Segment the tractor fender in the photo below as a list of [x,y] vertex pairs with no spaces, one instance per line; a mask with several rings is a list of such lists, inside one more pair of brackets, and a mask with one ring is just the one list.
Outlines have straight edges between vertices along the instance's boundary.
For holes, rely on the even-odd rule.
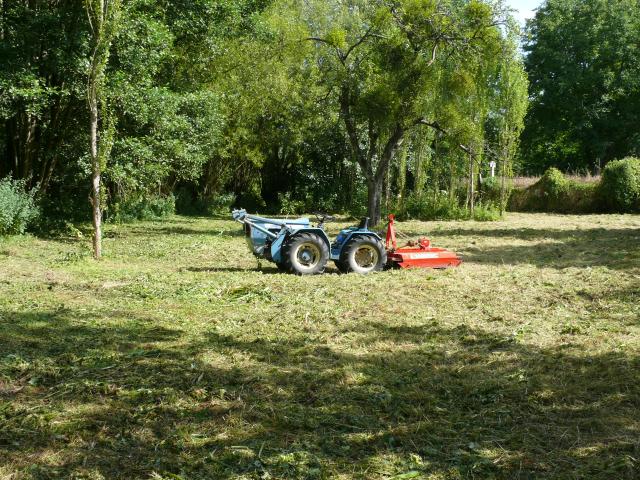
[[331,249],[330,241],[325,231],[320,228],[301,228],[293,230],[290,229],[281,231],[277,238],[273,242],[271,245],[271,255],[274,262],[278,263],[282,261],[281,254],[282,245],[287,238],[303,233],[312,233],[320,236],[326,244],[329,250]]
[[372,231],[355,231],[345,240],[347,241],[356,236],[372,236],[379,240],[383,239],[376,233]]

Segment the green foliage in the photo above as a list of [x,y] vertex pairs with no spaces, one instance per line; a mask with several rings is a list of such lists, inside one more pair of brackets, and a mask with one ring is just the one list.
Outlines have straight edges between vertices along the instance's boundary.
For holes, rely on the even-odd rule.
[[285,193],[280,193],[278,196],[280,206],[279,213],[285,215],[294,215],[299,213],[303,213],[305,209],[305,202],[300,200],[292,200],[290,191]]
[[530,173],[539,173],[552,165],[565,171],[595,170],[611,160],[640,153],[640,132],[637,127],[640,123],[640,45],[637,40],[640,34],[640,9],[636,0],[548,0],[541,5],[534,18],[527,25],[524,48],[527,53],[525,62],[531,85],[530,91],[531,105],[527,119],[520,152],[523,162],[522,169]]
[[469,218],[469,213],[466,208],[460,206],[457,198],[451,196],[446,192],[434,192],[428,191],[421,194],[412,194],[406,199],[404,215],[400,215],[409,219],[430,220],[460,220]]
[[484,205],[486,204],[479,204],[474,207],[472,218],[473,220],[485,222],[486,221],[497,221],[502,218],[502,214],[499,208],[492,204]]
[[603,171],[602,177],[598,194],[603,207],[606,211],[621,212],[640,212],[640,158],[629,157],[621,160],[613,161],[607,164]]
[[175,213],[176,207],[175,197],[171,194],[166,196],[155,195],[155,196],[142,195],[135,197],[118,200],[112,204],[107,212],[107,221],[114,223],[123,223],[132,222],[138,220],[151,220],[165,218]]
[[509,199],[509,210],[516,211],[548,212],[567,213],[593,213],[601,210],[598,200],[598,185],[594,183],[582,183],[567,179],[564,174],[555,168],[549,168],[541,179],[533,185],[525,189],[514,189]]
[[500,210],[506,208],[511,192],[513,189],[513,185],[510,179],[504,179],[504,185],[502,179],[498,177],[490,177],[483,180],[480,189],[480,200],[482,204],[492,206]]
[[[486,2],[428,2],[404,0],[396,4],[361,1],[356,8],[342,0],[299,2],[295,0],[210,0],[163,2],[156,0],[120,0],[102,28],[94,21],[101,2],[30,2],[21,0],[2,4],[4,27],[0,41],[0,174],[26,179],[29,188],[39,183],[47,225],[88,219],[86,178],[92,173],[88,153],[87,74],[92,56],[97,53],[95,74],[102,98],[101,148],[106,214],[111,220],[147,216],[143,197],[154,203],[157,193],[188,189],[188,195],[178,194],[179,210],[206,213],[227,209],[229,202],[216,203],[227,192],[232,192],[239,203],[252,210],[278,210],[283,197],[285,210],[357,211],[367,207],[367,199],[361,190],[369,170],[354,160],[353,145],[341,112],[341,95],[346,87],[358,145],[368,152],[372,169],[379,169],[382,148],[400,124],[406,141],[403,155],[394,155],[389,171],[386,204],[424,188],[427,180],[436,188],[448,189],[449,178],[463,176],[465,159],[456,145],[474,142],[474,148],[483,152],[484,142],[502,146],[498,132],[517,131],[519,54],[513,47],[513,26],[502,31],[493,22],[507,18],[499,5]],[[435,129],[414,126],[418,118],[436,121],[449,131],[435,139]],[[98,52],[92,50],[92,32],[105,39]]]
[[0,179],[0,235],[23,234],[25,230],[36,222],[39,216],[39,211],[34,198],[35,194],[35,190],[27,190],[26,182],[21,180],[14,180],[8,177]]
[[211,197],[204,198],[200,196],[194,197],[193,192],[187,188],[183,188],[177,191],[175,207],[176,213],[188,215],[207,215],[211,216],[222,215],[228,215],[236,199],[235,195],[231,193],[218,194]]
[[398,207],[397,212],[400,219],[437,220],[463,220],[492,221],[499,220],[502,216],[499,205],[500,191],[498,185],[496,195],[498,201],[493,201],[488,194],[482,195],[474,207],[473,214],[464,204],[466,193],[464,189],[455,189],[453,194],[443,190],[434,192],[430,190],[418,193],[412,192],[405,201],[402,208]]

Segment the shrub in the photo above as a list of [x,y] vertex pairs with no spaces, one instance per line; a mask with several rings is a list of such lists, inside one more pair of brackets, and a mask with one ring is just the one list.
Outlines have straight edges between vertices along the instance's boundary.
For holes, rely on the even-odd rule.
[[237,197],[232,193],[224,193],[206,197],[197,196],[192,190],[186,188],[182,188],[178,190],[176,197],[176,212],[180,214],[189,215],[217,215],[228,214],[231,210],[234,203]]
[[34,198],[35,190],[27,191],[25,182],[21,180],[13,180],[8,177],[0,180],[0,235],[20,234],[24,233],[27,228],[35,223],[39,216],[39,211]]
[[366,185],[360,184],[355,186],[353,193],[353,197],[350,203],[346,209],[349,215],[354,218],[361,218],[367,216],[368,194]]
[[640,212],[640,159],[631,157],[627,158],[610,162],[604,168],[600,185],[598,192],[598,196],[603,207],[606,211],[619,212]]
[[467,210],[459,205],[457,198],[451,198],[447,192],[426,192],[419,195],[413,193],[407,197],[405,205],[405,216],[410,219],[429,220],[455,220],[466,219],[469,215]]
[[482,182],[480,193],[480,201],[485,205],[494,207],[500,210],[501,199],[502,201],[502,208],[506,208],[511,192],[513,189],[513,185],[511,181],[505,179],[504,190],[504,195],[502,195],[502,179],[497,177],[489,177]]
[[167,196],[155,196],[147,197],[143,196],[124,199],[118,201],[109,206],[106,212],[107,220],[114,223],[124,223],[141,220],[151,220],[164,218],[175,213],[175,198],[172,194]]
[[567,213],[596,213],[602,210],[601,209],[598,199],[598,194],[599,184],[594,182],[592,183],[583,183],[572,181],[570,181],[570,187],[567,193],[567,205],[571,205],[571,209],[567,208]]
[[582,183],[567,179],[557,168],[549,168],[538,182],[524,189],[516,189],[511,193],[508,204],[509,210],[518,211],[550,212],[561,213],[592,213],[598,210],[597,195],[597,183]]
[[285,193],[278,193],[278,199],[280,206],[279,213],[283,215],[293,215],[301,213],[305,210],[305,202],[301,200],[297,200],[293,199],[290,191]]
[[482,204],[474,206],[473,220],[480,221],[496,221],[501,219],[501,213],[499,207],[492,205],[487,205]]

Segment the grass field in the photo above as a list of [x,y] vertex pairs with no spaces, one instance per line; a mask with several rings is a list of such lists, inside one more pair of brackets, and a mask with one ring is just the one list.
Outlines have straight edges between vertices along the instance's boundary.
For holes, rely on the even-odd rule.
[[466,258],[460,269],[443,271],[391,271],[368,276],[338,275],[332,267],[325,275],[305,278],[282,274],[265,262],[259,271],[246,246],[239,225],[229,221],[175,217],[163,222],[107,227],[104,260],[91,261],[88,237],[46,240],[29,237],[0,238],[0,479],[347,479],[570,478],[635,479],[640,477],[640,216],[567,216],[510,214],[505,221],[492,223],[457,222],[403,223],[398,228],[411,236],[430,234],[436,245],[454,248]]

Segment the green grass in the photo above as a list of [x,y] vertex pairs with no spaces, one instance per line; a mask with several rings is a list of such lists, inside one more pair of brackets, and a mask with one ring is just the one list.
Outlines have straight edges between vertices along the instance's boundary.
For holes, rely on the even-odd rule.
[[504,222],[408,222],[398,228],[412,236],[429,234],[436,245],[454,248],[466,259],[456,271],[393,271],[367,276],[328,274],[305,278],[282,274],[266,262],[258,271],[237,225],[229,221],[173,217],[169,221],[107,227],[104,260],[90,260],[88,238],[48,240],[20,236],[0,240],[0,479],[277,479],[638,478],[640,474],[640,215],[576,216],[510,214]]

